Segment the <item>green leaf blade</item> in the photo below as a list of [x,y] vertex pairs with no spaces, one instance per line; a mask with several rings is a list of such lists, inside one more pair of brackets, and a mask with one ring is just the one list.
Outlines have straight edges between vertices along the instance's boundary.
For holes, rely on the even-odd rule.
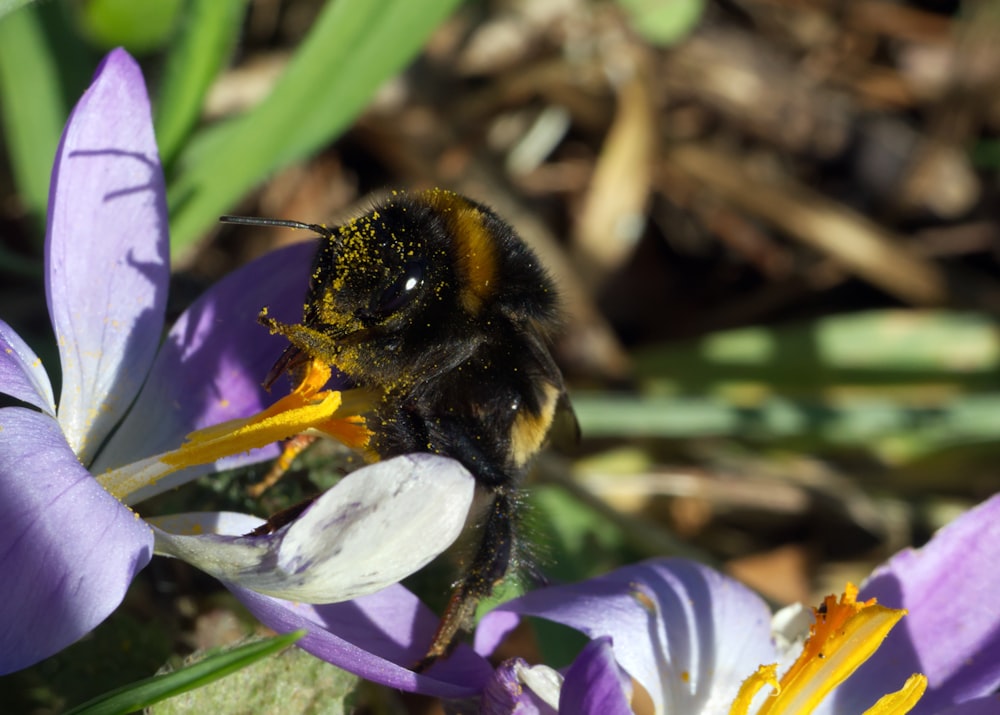
[[321,148],[339,135],[362,110],[381,84],[414,57],[433,30],[456,7],[458,0],[437,0],[421,3],[398,0],[377,4],[359,0],[341,0],[327,6],[270,96],[250,113],[196,137],[179,158],[177,179],[167,192],[173,218],[172,237],[174,251],[181,251],[192,244],[226,209],[265,178],[270,173]]
[[51,168],[68,109],[63,100],[59,72],[54,53],[50,51],[40,17],[32,6],[6,16],[0,23],[0,118],[16,184],[25,207],[36,219],[41,228],[44,224]]
[[219,679],[282,650],[291,645],[304,635],[304,630],[247,644],[209,657],[199,662],[168,674],[155,676],[123,687],[102,695],[70,711],[67,715],[123,715],[175,696]]
[[198,120],[209,87],[224,65],[235,46],[247,0],[192,0],[189,10],[184,17],[177,41],[172,44],[156,104],[154,120],[161,159],[166,166],[172,162]]

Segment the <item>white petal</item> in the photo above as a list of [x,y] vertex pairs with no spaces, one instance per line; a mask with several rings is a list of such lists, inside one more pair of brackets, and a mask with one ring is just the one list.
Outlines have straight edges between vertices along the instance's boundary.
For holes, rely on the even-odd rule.
[[266,523],[264,519],[247,514],[231,512],[196,512],[149,518],[146,521],[159,530],[168,532],[164,538],[172,540],[180,536],[189,536],[220,535],[230,537],[243,535]]
[[560,695],[564,679],[560,673],[549,666],[543,665],[528,666],[517,663],[513,668],[520,682],[530,689],[544,702],[558,712]]
[[780,609],[772,616],[771,625],[773,638],[779,655],[783,659],[790,654],[792,661],[797,657],[810,633],[810,627],[814,624],[815,620],[812,609],[800,603],[794,603]]
[[253,521],[240,521],[240,515],[190,515],[149,521],[154,525],[157,553],[182,558],[218,578],[270,596],[310,603],[331,603],[353,599],[379,590],[414,573],[450,546],[462,532],[473,500],[476,480],[455,461],[425,453],[390,459],[352,473],[320,497],[300,518],[275,533],[257,537],[218,534],[184,535],[172,531],[195,524],[203,528],[212,520],[218,520],[215,527],[241,533],[253,528]]

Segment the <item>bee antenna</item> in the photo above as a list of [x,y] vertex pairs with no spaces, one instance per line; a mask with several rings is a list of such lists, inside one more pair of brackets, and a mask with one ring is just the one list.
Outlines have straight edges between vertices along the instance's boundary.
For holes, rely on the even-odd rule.
[[223,223],[240,225],[263,226],[282,227],[296,229],[309,230],[319,235],[328,237],[332,235],[331,229],[323,225],[307,223],[292,220],[278,219],[244,216],[224,215],[219,217],[219,221]]

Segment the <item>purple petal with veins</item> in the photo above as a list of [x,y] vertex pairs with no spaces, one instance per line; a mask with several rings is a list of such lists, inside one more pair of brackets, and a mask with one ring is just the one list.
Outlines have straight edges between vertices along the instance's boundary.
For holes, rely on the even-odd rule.
[[1000,548],[1000,495],[996,495],[941,529],[924,548],[902,550],[874,572],[860,591],[859,599],[876,597],[881,605],[908,609],[908,615],[894,628],[878,651],[836,691],[834,712],[861,712],[885,692],[887,682],[901,685],[910,674],[920,672],[928,676],[928,690],[911,713],[934,713],[955,703],[995,692],[1000,685],[1000,620],[995,596],[1000,590],[1000,570],[996,569]]
[[485,644],[497,642],[502,634],[498,631],[511,625],[510,613],[540,617],[575,628],[593,638],[611,635],[617,660],[626,671],[646,688],[659,712],[713,712],[712,708],[732,701],[743,679],[761,664],[777,660],[770,633],[770,611],[761,598],[742,585],[705,566],[682,559],[663,559],[621,568],[609,574],[580,583],[537,590],[502,605],[484,617],[476,633],[476,650],[483,653]]
[[26,667],[70,645],[105,619],[120,603],[133,577],[152,558],[152,530],[126,507],[105,491],[78,461],[52,417],[23,407],[0,408],[0,560],[2,598],[0,602],[0,674]]
[[411,593],[400,585],[391,586],[374,594],[343,603],[318,606],[283,601],[230,585],[233,592],[261,622],[280,633],[304,628],[309,632],[295,645],[320,658],[369,680],[405,691],[450,698],[470,697],[478,695],[493,671],[488,662],[465,645],[459,645],[448,659],[436,663],[425,673],[416,673],[410,668],[426,653],[439,619]]
[[51,182],[46,241],[47,299],[62,363],[63,384],[58,410],[59,421],[72,449],[87,465],[106,436],[125,413],[145,379],[159,343],[163,327],[169,271],[167,213],[163,180],[142,73],[133,59],[123,50],[112,51],[97,71],[94,81],[75,108],[60,141]]
[[592,640],[584,649],[566,672],[559,703],[559,711],[584,715],[632,715],[626,694],[632,690],[629,681],[616,662],[610,638],[603,637]]
[[984,697],[970,700],[938,712],[934,715],[996,715],[1000,710],[1000,693]]

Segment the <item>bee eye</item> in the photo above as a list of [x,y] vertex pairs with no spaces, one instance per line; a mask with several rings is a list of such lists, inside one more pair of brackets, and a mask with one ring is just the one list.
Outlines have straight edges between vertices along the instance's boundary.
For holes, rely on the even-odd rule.
[[424,276],[424,263],[420,261],[411,261],[404,265],[404,270],[394,282],[380,295],[373,311],[381,317],[385,317],[400,310],[417,295],[417,290],[423,282]]

